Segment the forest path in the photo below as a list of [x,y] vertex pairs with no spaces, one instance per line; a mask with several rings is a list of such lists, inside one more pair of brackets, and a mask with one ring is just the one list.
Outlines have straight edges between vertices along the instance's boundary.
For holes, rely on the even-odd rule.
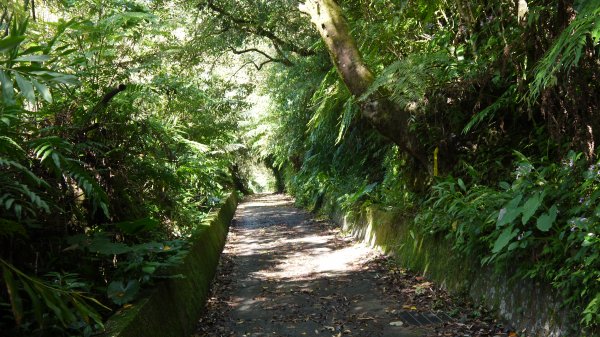
[[293,206],[292,199],[283,195],[257,195],[239,206],[222,256],[217,279],[213,287],[213,295],[202,318],[196,336],[388,336],[409,337],[424,336],[424,331],[400,325],[398,314],[403,310],[403,303],[386,293],[386,279],[380,272],[381,266],[376,260],[382,256],[373,249],[353,242],[350,237],[343,236],[334,224],[313,219],[310,214]]

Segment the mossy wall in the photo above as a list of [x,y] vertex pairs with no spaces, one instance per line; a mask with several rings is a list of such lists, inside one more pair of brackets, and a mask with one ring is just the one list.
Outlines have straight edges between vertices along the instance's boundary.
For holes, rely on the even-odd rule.
[[442,236],[438,238],[420,235],[412,220],[414,215],[401,213],[396,210],[370,206],[344,212],[329,202],[324,208],[345,231],[351,233],[360,240],[373,246],[381,247],[385,253],[394,256],[401,265],[421,274],[439,283],[451,292],[467,293],[477,302],[497,312],[509,324],[518,330],[527,329],[529,336],[549,337],[568,336],[578,336],[577,332],[570,332],[568,327],[575,324],[569,324],[567,312],[559,307],[561,302],[548,284],[541,284],[533,280],[514,280],[509,273],[499,275],[488,268],[482,268],[478,261],[462,259],[452,251],[451,246]]
[[176,337],[189,336],[194,330],[198,319],[207,299],[210,284],[215,274],[221,252],[224,246],[230,223],[234,215],[237,205],[237,199],[235,191],[217,212],[211,214],[209,220],[200,226],[192,238],[192,244],[189,252],[181,266],[172,271],[174,275],[181,274],[183,278],[170,279],[160,284],[147,295],[126,308],[122,309],[110,318],[106,325],[106,331],[103,337]]

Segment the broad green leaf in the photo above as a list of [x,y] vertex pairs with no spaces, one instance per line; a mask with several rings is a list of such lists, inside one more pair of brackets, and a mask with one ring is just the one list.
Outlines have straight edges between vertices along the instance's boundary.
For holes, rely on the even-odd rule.
[[544,195],[543,193],[536,193],[527,200],[522,208],[523,208],[522,224],[526,224],[529,220],[535,213],[543,201]]
[[521,201],[523,196],[522,194],[518,194],[515,198],[513,198],[510,202],[506,204],[506,206],[499,211],[497,222],[497,226],[500,227],[506,224],[511,223],[521,214],[522,208],[518,206]]
[[0,40],[0,52],[3,52],[14,48],[19,46],[21,42],[25,41],[25,36],[8,36]]
[[142,231],[149,231],[157,227],[160,223],[160,221],[150,218],[144,218],[138,220],[132,221],[128,221],[117,223],[115,223],[115,226],[120,229],[123,233],[128,234],[134,234],[138,233]]
[[31,104],[35,104],[36,102],[35,95],[32,83],[28,80],[15,71],[14,73],[17,84],[20,89],[22,94]]
[[41,94],[43,99],[48,102],[52,104],[52,97],[48,88],[45,84],[39,82],[34,79],[32,79],[33,84],[36,88],[36,89],[40,95]]
[[20,57],[25,57],[44,50],[44,47],[40,46],[33,46],[28,48],[27,48],[24,50],[20,51]]
[[550,230],[556,219],[558,211],[556,205],[553,205],[550,209],[548,213],[545,213],[540,216],[537,221],[536,226],[540,231],[546,232]]
[[47,55],[25,55],[16,58],[12,61],[19,62],[44,62],[49,60],[51,56]]
[[0,70],[0,84],[2,87],[2,94],[4,102],[6,105],[10,105],[14,104],[14,91],[13,82],[3,70]]
[[64,84],[71,85],[80,85],[80,82],[76,76],[72,75],[64,75],[63,73],[63,75],[55,77],[53,80],[53,81]]
[[53,152],[51,156],[54,163],[57,169],[60,169],[61,167],[61,162],[59,154],[55,152]]
[[466,192],[466,187],[462,179],[459,178],[457,181],[457,182],[459,186],[463,192]]
[[501,251],[512,239],[518,235],[519,231],[518,229],[514,229],[512,228],[514,227],[510,226],[506,228],[505,228],[495,242],[492,251],[492,253],[497,253]]
[[122,305],[132,301],[136,296],[139,291],[140,287],[138,280],[129,280],[126,285],[123,281],[115,281],[111,282],[107,288],[107,295],[115,304]]
[[20,325],[24,314],[23,309],[22,300],[18,292],[18,288],[14,279],[13,272],[5,265],[3,265],[3,275],[6,287],[10,301],[13,314],[17,325]]

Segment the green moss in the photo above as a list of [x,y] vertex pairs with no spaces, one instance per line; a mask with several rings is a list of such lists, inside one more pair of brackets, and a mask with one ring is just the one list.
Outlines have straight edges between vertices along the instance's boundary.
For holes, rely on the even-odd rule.
[[189,252],[181,266],[173,270],[173,275],[182,275],[181,278],[170,279],[158,285],[146,296],[134,303],[130,307],[121,310],[111,317],[107,323],[104,337],[153,337],[186,336],[192,333],[208,296],[210,284],[215,274],[221,252],[225,242],[231,220],[237,206],[236,194],[234,192],[227,200],[225,204],[203,224],[199,226],[192,238],[192,244]]
[[348,212],[344,214],[337,212],[337,217],[344,225],[344,230],[348,231],[373,246],[379,246],[386,253],[393,255],[401,265],[420,273],[444,285],[451,290],[462,291],[468,286],[471,267],[469,262],[457,258],[452,253],[450,244],[442,238],[438,240],[425,239],[414,226],[411,214],[404,214],[395,210],[385,209],[375,206],[370,206]]
[[423,236],[413,221],[414,215],[396,210],[369,205],[344,212],[339,209],[330,208],[330,212],[337,223],[343,224],[343,229],[362,241],[381,248],[388,254],[392,255],[400,265],[421,274],[438,283],[452,292],[467,295],[491,309],[496,309],[499,315],[518,327],[531,329],[539,335],[558,334],[571,324],[566,319],[567,313],[560,305],[561,301],[548,285],[530,280],[515,280],[510,273],[499,275],[492,272],[489,268],[482,270],[477,260],[465,258],[453,251],[451,243],[442,236]]

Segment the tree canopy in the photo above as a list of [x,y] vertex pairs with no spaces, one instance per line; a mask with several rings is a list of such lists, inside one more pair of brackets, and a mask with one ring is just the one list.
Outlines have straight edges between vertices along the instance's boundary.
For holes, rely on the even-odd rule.
[[425,234],[447,237],[457,253],[475,258],[501,272],[511,267],[516,275],[550,283],[574,313],[574,322],[593,333],[600,323],[598,207],[600,180],[598,172],[600,65],[600,4],[595,0],[556,1],[538,0],[503,2],[451,0],[428,1],[354,0],[200,0],[25,0],[0,1],[0,263],[5,287],[0,292],[0,329],[12,336],[93,335],[113,309],[134,301],[139,291],[158,280],[186,254],[187,238],[232,189],[249,193],[255,185],[250,170],[259,163],[270,167],[277,179],[276,188],[293,194],[299,203],[316,210],[377,204],[407,211]]

